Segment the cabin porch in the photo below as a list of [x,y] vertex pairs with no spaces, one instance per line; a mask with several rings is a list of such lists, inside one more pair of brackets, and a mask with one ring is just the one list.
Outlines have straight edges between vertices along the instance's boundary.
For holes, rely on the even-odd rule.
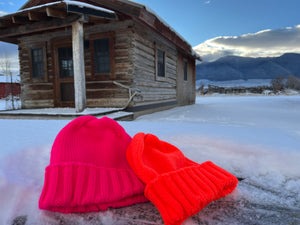
[[0,119],[51,119],[58,120],[56,119],[71,120],[80,116],[92,115],[98,118],[105,116],[115,120],[129,121],[134,119],[134,112],[127,112],[123,111],[123,108],[87,108],[81,112],[76,112],[76,108],[42,108],[40,109],[28,109],[10,110],[6,110],[0,111]]

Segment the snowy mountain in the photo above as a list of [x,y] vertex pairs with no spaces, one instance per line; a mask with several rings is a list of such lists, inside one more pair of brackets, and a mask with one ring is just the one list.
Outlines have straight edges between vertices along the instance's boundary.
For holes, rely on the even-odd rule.
[[272,79],[278,76],[285,77],[289,75],[294,75],[300,77],[300,54],[292,53],[287,53],[279,57],[252,58],[248,57],[230,56],[223,57],[213,62],[204,62],[197,65],[196,70],[196,80],[202,79],[213,80],[217,81],[234,80],[245,79],[243,80],[254,79]]

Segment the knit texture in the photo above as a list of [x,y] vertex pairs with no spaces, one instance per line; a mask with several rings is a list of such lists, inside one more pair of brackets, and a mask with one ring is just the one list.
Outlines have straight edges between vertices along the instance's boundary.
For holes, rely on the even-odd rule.
[[40,209],[65,213],[75,213],[105,210],[109,207],[121,207],[147,201],[143,193],[145,186],[141,180],[136,176],[130,167],[126,159],[126,150],[132,139],[119,124],[115,121],[106,117],[99,119],[92,116],[83,116],[72,121],[61,130],[54,141],[51,152],[50,165],[46,168],[44,186],[40,197],[39,204]]
[[204,207],[211,202],[225,196],[234,190],[238,182],[237,178],[228,172],[209,161],[199,164],[188,159],[183,154],[178,148],[166,142],[160,140],[155,136],[150,134],[138,133],[133,137],[132,141],[127,150],[127,159],[130,165],[139,178],[146,184],[145,195],[158,209],[166,225],[175,225],[180,224],[189,217],[199,212]]

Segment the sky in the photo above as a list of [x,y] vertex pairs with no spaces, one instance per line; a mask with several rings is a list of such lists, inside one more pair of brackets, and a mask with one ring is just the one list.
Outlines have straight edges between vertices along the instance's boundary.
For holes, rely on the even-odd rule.
[[[228,55],[234,55],[254,57],[278,56],[287,52],[300,52],[300,20],[299,14],[300,4],[300,0],[184,0],[134,0],[137,2],[148,6],[153,10],[183,37],[201,56],[204,61],[213,61],[220,57]],[[0,0],[0,16],[8,13],[17,11],[27,0]],[[0,43],[0,57],[5,53],[13,57],[17,57],[16,48]]]
[[300,0],[183,0],[138,0],[138,2],[145,4],[152,8],[155,12],[167,22],[191,44],[204,61],[213,61],[223,56],[229,55],[233,55],[255,57],[269,57],[279,56],[287,52],[300,52],[300,19],[299,15],[300,5]]

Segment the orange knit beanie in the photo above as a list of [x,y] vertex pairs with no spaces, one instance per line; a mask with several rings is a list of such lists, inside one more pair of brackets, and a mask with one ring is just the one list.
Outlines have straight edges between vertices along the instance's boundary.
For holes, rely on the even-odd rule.
[[176,147],[166,142],[160,140],[155,136],[150,134],[138,133],[133,138],[126,152],[127,159],[133,170],[142,181],[146,184],[145,195],[158,209],[166,225],[176,225],[180,224],[189,217],[199,212],[204,207],[211,202],[225,196],[233,191],[237,185],[238,181],[236,177],[223,169],[208,161],[201,164],[192,161],[185,157],[181,151]]

